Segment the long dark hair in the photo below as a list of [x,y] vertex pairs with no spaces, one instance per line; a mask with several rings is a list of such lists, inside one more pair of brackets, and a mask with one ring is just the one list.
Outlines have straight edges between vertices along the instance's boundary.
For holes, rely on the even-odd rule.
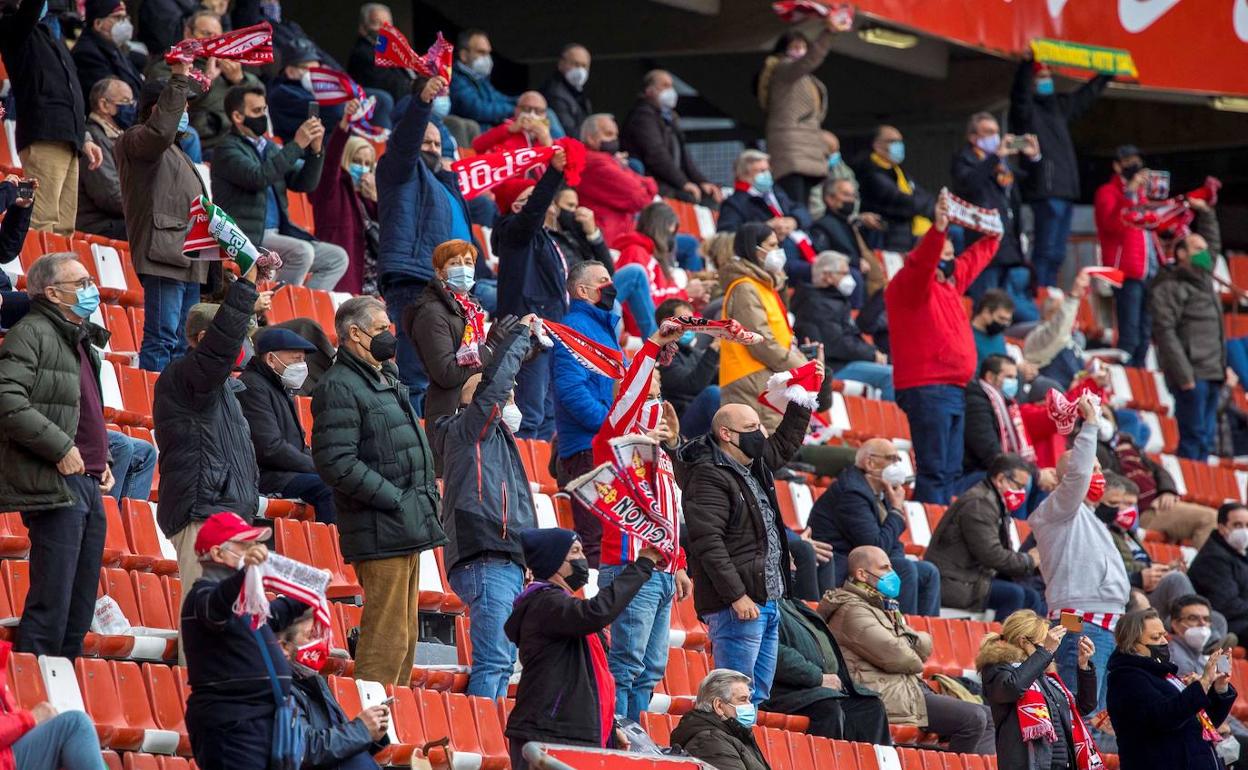
[[674,245],[673,228],[678,227],[679,221],[677,215],[670,206],[662,202],[656,202],[648,205],[640,212],[636,229],[654,243],[654,256],[666,278],[670,278],[670,271],[674,261]]
[[761,264],[761,260],[757,254],[758,247],[774,232],[766,223],[756,222],[748,222],[740,225],[734,238],[733,245],[734,253],[740,258],[754,264]]

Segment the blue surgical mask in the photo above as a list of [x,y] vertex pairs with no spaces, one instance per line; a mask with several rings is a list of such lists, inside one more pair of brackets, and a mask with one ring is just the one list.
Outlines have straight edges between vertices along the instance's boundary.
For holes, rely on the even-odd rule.
[[357,163],[349,164],[348,172],[353,181],[354,185],[359,186],[363,175],[367,173],[371,170],[369,166]]
[[895,599],[900,595],[901,579],[895,571],[891,570],[878,578],[875,587],[880,594],[891,599]]
[[443,119],[450,113],[451,105],[451,100],[448,94],[447,95],[435,96],[431,103],[431,111],[433,116],[439,120]]
[[757,718],[757,707],[752,703],[735,704],[736,718],[737,722],[746,728],[751,728],[755,725]]
[[475,282],[475,266],[455,265],[447,268],[447,275],[446,282],[448,286],[458,293],[466,293],[470,291]]
[[85,319],[89,318],[98,308],[100,304],[100,293],[98,287],[93,284],[76,290],[76,301],[70,308],[73,313],[80,318]]
[[978,148],[988,154],[995,154],[1000,146],[1001,138],[999,134],[994,134],[987,136],[981,136],[976,139],[975,143]]
[[1035,80],[1035,90],[1038,95],[1043,96],[1051,96],[1054,92],[1054,84],[1052,78],[1043,78]]
[[896,164],[900,164],[904,162],[905,156],[905,141],[897,140],[889,143],[888,148],[888,152],[891,160]]
[[765,193],[771,191],[773,184],[772,173],[768,170],[759,172],[753,177],[752,184],[754,188],[760,192]]
[[122,129],[126,129],[133,125],[137,117],[137,106],[132,104],[117,105],[117,112],[113,117],[114,122]]
[[692,346],[696,339],[696,333],[691,330],[686,330],[679,339],[679,344],[686,346]]
[[182,133],[187,131],[189,127],[189,114],[185,109],[177,125],[177,132]]
[[1009,399],[1013,399],[1017,396],[1019,388],[1019,380],[1015,377],[1007,377],[1002,380],[1000,388],[1002,395]]
[[842,157],[840,151],[833,153],[828,157],[828,169],[834,169],[840,165]]

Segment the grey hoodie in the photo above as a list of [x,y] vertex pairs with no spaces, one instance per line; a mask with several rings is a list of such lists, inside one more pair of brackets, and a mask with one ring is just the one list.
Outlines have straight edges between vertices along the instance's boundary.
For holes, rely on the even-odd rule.
[[1097,517],[1085,501],[1095,457],[1097,424],[1085,423],[1076,438],[1067,471],[1056,488],[1037,508],[1028,520],[1034,534],[1041,557],[1041,572],[1046,584],[1046,600],[1050,610],[1069,608],[1080,612],[1121,614],[1125,611],[1130,589],[1125,567],[1108,529]]

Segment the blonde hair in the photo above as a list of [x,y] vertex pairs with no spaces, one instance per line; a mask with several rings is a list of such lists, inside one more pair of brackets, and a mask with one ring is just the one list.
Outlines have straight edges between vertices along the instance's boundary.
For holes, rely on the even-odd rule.
[[368,147],[373,150],[373,159],[372,164],[376,165],[376,151],[374,146],[364,138],[356,135],[352,135],[347,138],[342,155],[341,162],[341,167],[344,172],[350,172],[350,166],[357,151],[363,147]]
[[1000,632],[991,632],[984,637],[975,662],[978,670],[990,664],[1004,659],[1008,662],[1022,662],[1028,655],[1021,645],[1024,639],[1039,647],[1048,633],[1049,624],[1046,619],[1028,608],[1013,613],[1005,619]]
[[713,268],[717,270],[730,261],[734,256],[734,232],[719,232],[702,241],[701,250]]

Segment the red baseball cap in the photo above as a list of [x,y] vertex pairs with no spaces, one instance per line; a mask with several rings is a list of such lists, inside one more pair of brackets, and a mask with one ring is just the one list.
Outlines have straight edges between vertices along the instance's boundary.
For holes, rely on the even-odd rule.
[[215,514],[206,520],[197,535],[194,546],[197,555],[204,555],[214,546],[220,546],[229,541],[253,542],[267,540],[272,534],[271,529],[251,527],[236,513],[224,511]]

